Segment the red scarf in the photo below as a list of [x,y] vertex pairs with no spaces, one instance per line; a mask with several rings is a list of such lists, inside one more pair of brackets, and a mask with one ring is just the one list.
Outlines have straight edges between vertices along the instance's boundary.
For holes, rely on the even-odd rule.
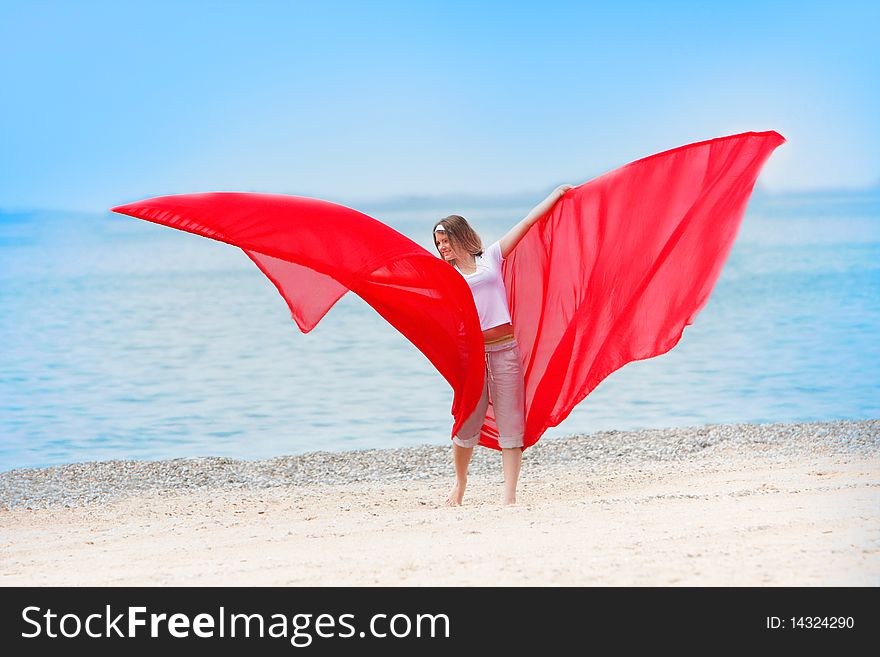
[[[558,425],[605,377],[629,362],[660,355],[672,349],[706,303],[733,244],[759,172],[771,153],[786,140],[776,131],[744,133],[690,144],[634,161],[570,190],[532,227],[504,261],[502,270],[515,334],[523,359],[526,396],[525,448],[534,444],[548,428]],[[322,200],[284,195],[220,192],[157,197],[112,208],[116,212],[219,240],[241,248],[277,287],[302,332],[308,333],[348,289],[356,293],[408,339],[428,358],[454,390],[452,438],[478,403],[484,380],[484,346],[476,308],[466,280],[443,260],[390,227],[355,210]],[[499,450],[493,407],[490,402],[479,444]]]

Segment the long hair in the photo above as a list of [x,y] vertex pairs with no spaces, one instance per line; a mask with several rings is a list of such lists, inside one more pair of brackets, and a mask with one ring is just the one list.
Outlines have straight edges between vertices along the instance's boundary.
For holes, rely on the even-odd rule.
[[[470,225],[465,218],[459,215],[449,215],[435,224],[435,229],[438,224],[443,226],[446,235],[451,245],[460,250],[462,249],[475,256],[482,256],[483,251],[480,237],[477,233]],[[433,238],[435,246],[439,254],[440,250],[437,238],[438,231],[434,231]],[[449,264],[457,266],[457,259],[447,260]]]

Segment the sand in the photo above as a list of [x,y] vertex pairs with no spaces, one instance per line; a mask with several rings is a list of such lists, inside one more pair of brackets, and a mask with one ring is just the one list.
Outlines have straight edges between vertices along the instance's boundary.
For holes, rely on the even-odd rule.
[[314,585],[397,586],[447,585],[534,586],[877,586],[880,582],[880,460],[876,453],[793,453],[766,445],[748,448],[727,441],[679,459],[633,458],[586,463],[579,459],[524,459],[517,506],[501,507],[501,467],[497,452],[478,448],[470,481],[462,507],[446,507],[443,503],[453,482],[452,473],[425,479],[358,481],[329,485],[303,484],[253,489],[155,490],[99,504],[0,509],[0,582],[5,585],[192,586]]

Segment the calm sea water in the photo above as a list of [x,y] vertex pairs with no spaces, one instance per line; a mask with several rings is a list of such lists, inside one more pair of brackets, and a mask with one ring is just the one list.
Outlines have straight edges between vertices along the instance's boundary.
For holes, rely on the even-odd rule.
[[[209,455],[254,459],[307,452],[450,443],[452,390],[426,359],[355,294],[346,294],[310,334],[300,334],[278,292],[239,249],[183,232],[110,213],[95,215],[40,212],[0,214],[0,469],[106,459],[153,459]],[[611,375],[544,439],[585,432],[722,423],[879,418],[880,411],[880,192],[754,196],[733,250],[709,302],[671,353],[631,364]],[[466,213],[489,244],[529,210],[526,206],[365,210],[429,248],[433,220],[454,210]]]

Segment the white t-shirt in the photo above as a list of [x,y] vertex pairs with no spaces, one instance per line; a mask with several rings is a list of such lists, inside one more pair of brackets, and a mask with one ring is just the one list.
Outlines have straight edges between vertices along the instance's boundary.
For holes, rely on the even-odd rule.
[[469,285],[473,294],[480,321],[481,329],[485,330],[511,321],[506,290],[502,276],[502,256],[500,241],[496,241],[483,251],[482,256],[475,256],[476,270],[473,274],[465,274],[456,266]]

